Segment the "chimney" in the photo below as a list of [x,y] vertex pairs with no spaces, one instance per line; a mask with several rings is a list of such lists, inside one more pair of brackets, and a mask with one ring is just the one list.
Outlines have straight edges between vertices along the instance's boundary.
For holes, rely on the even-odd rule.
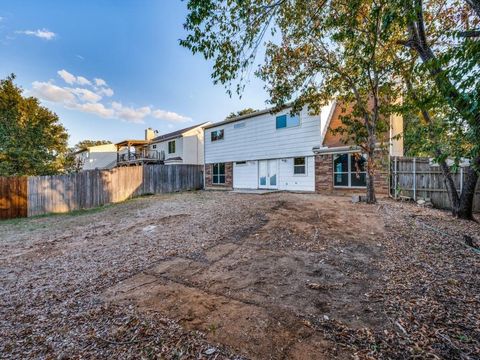
[[155,136],[156,133],[155,132],[152,128],[147,128],[145,131],[145,140],[150,141],[148,140],[152,140]]

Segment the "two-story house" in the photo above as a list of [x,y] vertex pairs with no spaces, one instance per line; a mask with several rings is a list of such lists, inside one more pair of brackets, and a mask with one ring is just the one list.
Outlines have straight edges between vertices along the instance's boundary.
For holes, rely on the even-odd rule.
[[205,188],[270,189],[304,191],[315,191],[315,161],[313,148],[321,143],[322,132],[332,108],[332,103],[322,109],[320,114],[313,116],[309,114],[307,110],[303,110],[300,114],[292,116],[287,108],[273,115],[269,109],[229,119],[222,122],[206,126],[205,131]]
[[[329,193],[336,190],[357,190],[365,187],[364,161],[357,148],[351,145],[346,145],[330,133],[329,129],[339,125],[343,107],[333,101],[321,109],[320,113],[312,116],[306,108],[297,115],[292,115],[289,107],[273,115],[271,110],[264,110],[205,126],[205,189],[270,189],[296,191],[321,192]],[[385,136],[390,139],[402,129],[401,118],[392,117],[392,131]],[[395,143],[401,140],[391,140],[390,153],[394,150],[399,154],[400,146]],[[387,184],[384,188],[388,190]]]
[[191,164],[204,165],[204,127],[210,123],[202,123],[152,138],[148,146],[150,153],[156,152],[160,154],[165,164]]
[[[124,140],[115,144],[117,148],[117,166],[126,166],[148,164],[179,164],[204,165],[204,127],[210,123],[202,123],[185,128],[169,133],[157,136],[158,132],[150,128],[145,130],[145,138],[140,140]],[[122,149],[128,149],[121,153]]]

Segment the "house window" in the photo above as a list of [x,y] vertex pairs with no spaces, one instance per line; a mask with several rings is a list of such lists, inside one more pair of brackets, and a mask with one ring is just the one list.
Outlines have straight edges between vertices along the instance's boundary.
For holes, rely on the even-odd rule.
[[300,119],[298,115],[285,114],[276,117],[276,129],[295,127],[300,125]]
[[176,144],[175,140],[173,141],[168,142],[168,153],[171,154],[176,152]]
[[222,129],[220,130],[216,130],[211,132],[211,142],[216,141],[224,139],[224,130]]
[[294,158],[294,175],[306,175],[306,158],[304,157],[296,157],[298,158]]
[[244,123],[246,122],[243,122],[239,123],[235,123],[233,127],[235,128],[233,129],[237,129],[244,128],[246,124]]
[[334,187],[366,187],[366,160],[365,156],[358,153],[346,153],[342,154],[334,155],[333,167],[334,165]]
[[157,145],[152,145],[152,148],[155,149],[156,149]]
[[246,161],[239,161],[234,164],[238,166],[242,166],[246,165]]
[[212,180],[213,184],[225,184],[225,164],[223,163],[217,163],[213,164],[213,176]]

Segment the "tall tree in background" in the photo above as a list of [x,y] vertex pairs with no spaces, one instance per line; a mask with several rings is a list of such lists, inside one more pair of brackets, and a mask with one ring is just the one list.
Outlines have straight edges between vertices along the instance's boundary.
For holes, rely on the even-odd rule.
[[365,1],[356,0],[322,1],[300,0],[253,0],[249,1],[189,0],[188,5],[189,13],[185,25],[189,35],[180,43],[194,53],[199,52],[214,62],[212,77],[215,83],[227,85],[227,91],[231,94],[231,83],[237,82],[236,91],[241,93],[243,80],[253,63],[266,34],[272,33],[272,37],[267,44],[265,63],[256,73],[266,81],[271,98],[270,102],[280,108],[290,101],[293,105],[292,112],[298,112],[305,106],[317,113],[323,105],[335,98],[353,110],[342,115],[343,126],[336,130],[343,135],[345,142],[353,142],[368,156],[366,169],[367,203],[376,203],[374,181],[378,153],[389,127],[389,119],[394,110],[392,104],[397,100],[398,86],[394,76],[396,54],[399,50],[397,23],[393,21],[393,12],[387,0]]
[[240,116],[251,114],[256,112],[258,110],[256,110],[252,108],[246,108],[241,110],[240,110],[236,112],[232,112],[225,118],[227,119],[231,119]]
[[13,74],[0,82],[0,176],[33,175],[43,175],[59,173],[63,171],[67,152],[67,145],[68,135],[65,129],[60,123],[57,115],[39,104],[38,98],[30,97],[24,97],[21,90],[14,82],[15,77]]
[[[407,100],[419,110],[428,144],[435,155],[444,175],[445,182],[451,203],[453,216],[466,219],[473,219],[473,201],[480,171],[480,21],[479,4],[478,0],[454,1],[446,1],[432,0],[424,2],[420,0],[399,0],[399,13],[403,14],[406,29],[405,40],[400,42],[411,50],[410,55],[416,65],[406,72],[404,78],[407,85]],[[457,166],[461,156],[472,159],[471,166],[467,171],[461,192],[458,191],[452,177],[451,170],[446,161],[447,157],[454,158]]]
[[75,151],[79,151],[88,149],[90,147],[94,146],[103,145],[112,144],[112,142],[108,140],[83,140],[81,141],[80,141],[74,146],[72,150]]

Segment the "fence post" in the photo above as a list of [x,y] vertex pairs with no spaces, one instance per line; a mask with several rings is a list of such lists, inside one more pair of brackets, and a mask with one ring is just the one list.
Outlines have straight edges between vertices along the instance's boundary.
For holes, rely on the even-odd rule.
[[397,199],[397,187],[398,183],[397,172],[397,156],[395,156],[394,159],[394,198]]
[[460,192],[461,194],[463,190],[464,174],[463,168],[461,165],[460,168]]
[[413,161],[413,195],[414,201],[418,200],[416,198],[416,159],[414,156]]

